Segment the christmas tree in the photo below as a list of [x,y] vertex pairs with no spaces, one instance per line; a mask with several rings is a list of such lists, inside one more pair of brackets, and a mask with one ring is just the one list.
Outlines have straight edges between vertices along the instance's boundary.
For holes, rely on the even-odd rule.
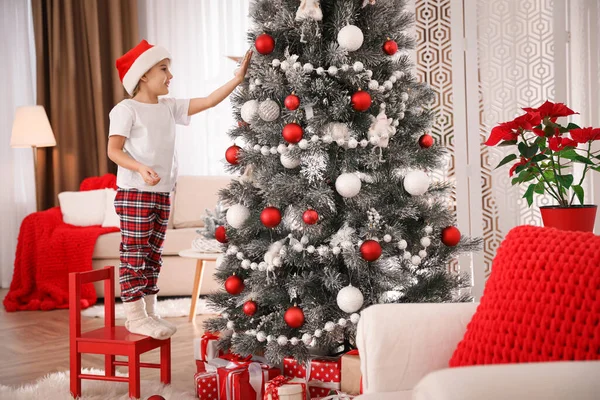
[[230,170],[242,175],[221,192],[221,199],[228,207],[220,241],[226,243],[216,276],[226,289],[210,296],[209,303],[223,313],[205,324],[209,331],[232,332],[221,339],[220,345],[242,355],[263,353],[274,363],[289,355],[303,361],[313,352],[331,353],[354,345],[359,312],[369,305],[390,302],[441,302],[470,300],[459,289],[468,285],[469,280],[448,271],[448,262],[460,252],[476,250],[480,242],[460,236],[447,200],[451,184],[430,181],[429,172],[443,165],[445,151],[426,133],[434,116],[426,108],[434,95],[427,85],[416,82],[406,50],[415,45],[407,30],[415,17],[404,9],[407,0],[254,0],[249,9],[254,25],[248,36],[255,50],[246,80],[232,96],[235,117],[240,121],[229,133],[236,143],[225,152]]

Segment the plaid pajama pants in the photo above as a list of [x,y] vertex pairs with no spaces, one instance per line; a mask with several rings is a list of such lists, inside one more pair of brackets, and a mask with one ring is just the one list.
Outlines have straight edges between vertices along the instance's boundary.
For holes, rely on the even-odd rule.
[[125,302],[138,300],[146,295],[156,294],[159,290],[157,282],[162,264],[162,251],[170,210],[170,193],[146,192],[135,189],[123,189],[119,188],[115,198],[115,209],[120,219],[121,234],[119,279],[121,288],[121,298]]

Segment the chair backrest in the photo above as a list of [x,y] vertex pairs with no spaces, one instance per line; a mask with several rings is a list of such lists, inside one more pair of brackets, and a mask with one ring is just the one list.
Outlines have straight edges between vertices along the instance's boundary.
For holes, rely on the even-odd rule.
[[104,281],[105,321],[105,328],[110,329],[115,326],[114,281],[114,266],[105,266],[103,269],[86,272],[75,272],[69,274],[69,301],[70,323],[70,339],[73,340],[81,335],[81,288],[83,284],[99,281]]

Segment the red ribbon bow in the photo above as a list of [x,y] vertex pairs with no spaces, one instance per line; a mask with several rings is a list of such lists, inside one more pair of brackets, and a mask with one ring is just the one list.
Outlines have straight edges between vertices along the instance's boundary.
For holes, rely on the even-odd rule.
[[279,400],[278,388],[286,384],[298,384],[302,385],[302,398],[306,398],[306,390],[304,382],[289,382],[294,378],[290,377],[286,377],[282,375],[280,375],[270,381],[267,385],[263,399],[264,400],[269,400],[269,394],[272,400]]
[[206,332],[201,338],[201,357],[203,361],[207,361],[207,347],[210,340],[218,340],[219,336],[216,335],[209,332]]

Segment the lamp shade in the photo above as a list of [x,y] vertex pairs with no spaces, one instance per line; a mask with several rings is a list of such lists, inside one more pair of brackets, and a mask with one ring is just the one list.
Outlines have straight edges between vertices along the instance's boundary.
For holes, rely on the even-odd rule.
[[56,145],[56,141],[45,110],[42,106],[23,106],[17,108],[13,125],[10,143],[11,147],[51,147]]

